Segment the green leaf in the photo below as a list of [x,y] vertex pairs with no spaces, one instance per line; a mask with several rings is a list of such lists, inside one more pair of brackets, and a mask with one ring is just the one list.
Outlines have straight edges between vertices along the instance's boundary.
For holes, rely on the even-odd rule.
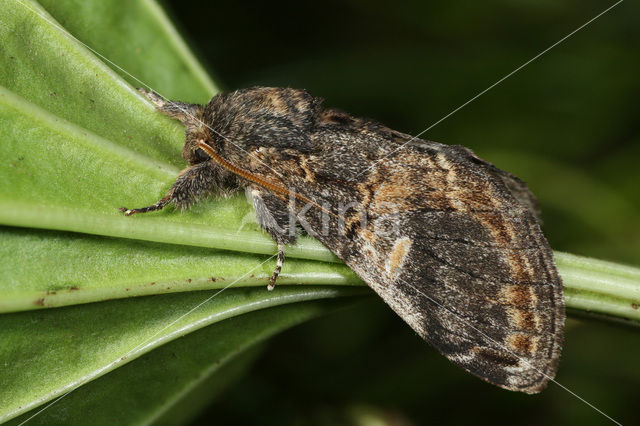
[[[192,292],[72,306],[64,308],[0,315],[0,359],[3,367],[0,371],[0,399],[3,403],[0,408],[0,421],[19,415],[65,393],[100,377],[179,337],[226,319],[265,308],[308,301],[365,294],[367,290],[359,288],[298,287],[282,286],[270,293],[263,288],[235,288],[222,291]],[[251,330],[234,331],[250,340],[255,337]],[[222,334],[216,339],[234,339]],[[230,342],[228,350],[234,349]]]
[[[348,299],[341,301],[313,301],[264,309],[221,321],[166,344],[68,394],[31,420],[29,424],[86,424],[86,413],[91,412],[91,424],[150,424],[162,419],[165,424],[170,418],[173,425],[177,423],[176,416],[184,420],[185,415],[198,411],[200,404],[208,402],[236,375],[241,373],[256,356],[255,351],[245,352],[251,347],[284,329],[349,303]],[[79,331],[74,323],[68,333],[75,340],[88,335]],[[12,422],[16,424],[29,418],[40,410],[36,409],[19,417]],[[81,308],[88,313],[99,311],[96,305]],[[91,342],[99,348],[101,341],[90,338]],[[54,359],[50,358],[41,360],[50,366]],[[79,358],[83,355],[74,351],[73,357]],[[191,410],[186,410],[184,405],[192,405]],[[166,306],[166,302],[160,301],[161,306]]]
[[129,0],[124,8],[121,0],[86,1],[82,0],[38,0],[45,10],[76,38],[91,48],[103,61],[123,78],[135,87],[145,86],[154,88],[167,98],[194,103],[207,103],[213,95],[219,91],[213,82],[177,32],[160,6],[153,0]]
[[4,1],[0,10],[0,38],[3,42],[3,47],[0,51],[0,84],[23,99],[38,106],[52,114],[94,134],[149,157],[179,167],[183,165],[180,156],[183,131],[179,124],[159,115],[150,104],[145,102],[132,86],[126,83],[113,71],[73,38],[36,3],[29,0]]
[[[0,313],[60,306],[145,295],[222,288],[229,286],[258,286],[264,289],[275,267],[275,258],[192,247],[47,231],[39,231],[16,228],[0,228],[3,242],[0,246],[0,257],[13,261],[0,263],[0,295]],[[278,281],[279,285],[292,284],[363,285],[362,281],[345,265],[297,260],[288,260]]]

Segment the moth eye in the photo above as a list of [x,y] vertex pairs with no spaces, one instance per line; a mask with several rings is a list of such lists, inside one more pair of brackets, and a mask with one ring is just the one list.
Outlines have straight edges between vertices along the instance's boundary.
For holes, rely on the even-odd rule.
[[197,148],[195,152],[195,157],[197,162],[203,162],[209,160],[210,158],[201,148]]

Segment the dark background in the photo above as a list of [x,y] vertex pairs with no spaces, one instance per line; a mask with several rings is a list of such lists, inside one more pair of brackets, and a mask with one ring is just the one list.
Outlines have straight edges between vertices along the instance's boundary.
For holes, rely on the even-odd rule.
[[[203,63],[225,90],[257,85],[300,87],[353,114],[374,118],[404,133],[419,133],[615,3],[589,0],[526,0],[381,2],[365,0],[309,2],[218,2],[200,1],[165,1],[166,8]],[[545,230],[553,249],[640,265],[640,166],[640,123],[638,109],[640,90],[640,5],[627,0],[421,136],[427,139],[468,146],[485,159],[525,179],[542,205]],[[520,395],[492,387],[459,370],[425,344],[381,302],[372,298],[359,306],[293,329],[272,340],[252,370],[217,400],[197,422],[223,424],[372,424],[364,421],[374,418],[396,424],[550,424],[608,424],[607,419],[554,383],[539,396]],[[640,331],[592,321],[568,321],[565,346],[557,381],[623,424],[638,424]]]

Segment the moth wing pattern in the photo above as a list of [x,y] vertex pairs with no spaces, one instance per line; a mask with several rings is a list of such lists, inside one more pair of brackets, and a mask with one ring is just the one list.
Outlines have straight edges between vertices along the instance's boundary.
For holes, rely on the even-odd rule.
[[531,211],[535,215],[539,222],[541,222],[541,214],[538,202],[525,183],[519,178],[510,173],[498,168],[491,163],[484,160],[478,157],[468,148],[461,146],[454,146],[453,149],[456,149],[464,155],[469,157],[470,161],[484,165],[486,167],[486,171],[494,175],[503,181],[509,191],[517,200]]
[[[522,181],[477,157],[466,148],[419,140],[413,142],[409,137],[371,121],[350,118],[342,113],[324,110],[312,132],[315,150],[308,154],[285,149],[264,158],[265,164],[279,172],[279,183],[319,205],[328,200],[349,200],[359,207],[344,211],[344,225],[331,215],[327,233],[327,216],[319,209],[310,209],[299,217],[307,231],[322,242],[351,268],[399,315],[422,337],[455,364],[486,381],[507,389],[530,393],[540,392],[555,375],[561,350],[564,309],[561,280],[556,270],[551,251],[538,223],[536,201]],[[252,172],[267,179],[275,177],[266,167],[258,166]]]
[[[370,224],[362,234],[362,243],[378,268],[362,264],[362,259],[352,255],[346,261],[421,336],[457,365],[489,382],[508,389],[531,393],[539,392],[555,374],[561,349],[564,308],[561,283],[552,258],[552,253],[541,231],[529,196],[519,201],[523,194],[520,186],[515,194],[511,182],[487,164],[471,162],[469,156],[458,148],[426,143],[415,153],[403,153],[379,165],[382,170],[372,173],[385,177],[381,186],[371,185],[374,198],[367,207]],[[384,224],[384,204],[396,205],[400,210],[393,217],[397,227],[390,231]],[[413,161],[419,161],[426,174],[408,174],[401,171]],[[422,202],[407,194],[424,194]],[[380,238],[380,229],[390,232]]]

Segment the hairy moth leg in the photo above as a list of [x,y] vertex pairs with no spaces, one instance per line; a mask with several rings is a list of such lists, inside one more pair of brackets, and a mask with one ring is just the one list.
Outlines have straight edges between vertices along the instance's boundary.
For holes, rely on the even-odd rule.
[[251,186],[247,188],[247,194],[253,203],[258,223],[272,238],[278,244],[277,261],[276,267],[269,281],[267,288],[269,290],[273,290],[277,279],[281,271],[285,257],[285,244],[295,244],[296,239],[295,232],[295,222],[291,223],[289,212],[285,203],[272,194],[257,186]]
[[170,201],[171,194],[169,193],[164,197],[154,204],[150,206],[139,208],[133,209],[129,209],[126,207],[121,207],[117,209],[122,212],[127,216],[130,216],[137,213],[145,213],[153,211],[160,210],[166,206]]
[[144,213],[161,209],[170,203],[182,209],[187,208],[201,198],[214,192],[222,180],[222,173],[219,167],[208,161],[190,167],[182,171],[166,196],[151,206],[133,209],[122,207],[118,210],[123,212],[128,216],[138,213]]

